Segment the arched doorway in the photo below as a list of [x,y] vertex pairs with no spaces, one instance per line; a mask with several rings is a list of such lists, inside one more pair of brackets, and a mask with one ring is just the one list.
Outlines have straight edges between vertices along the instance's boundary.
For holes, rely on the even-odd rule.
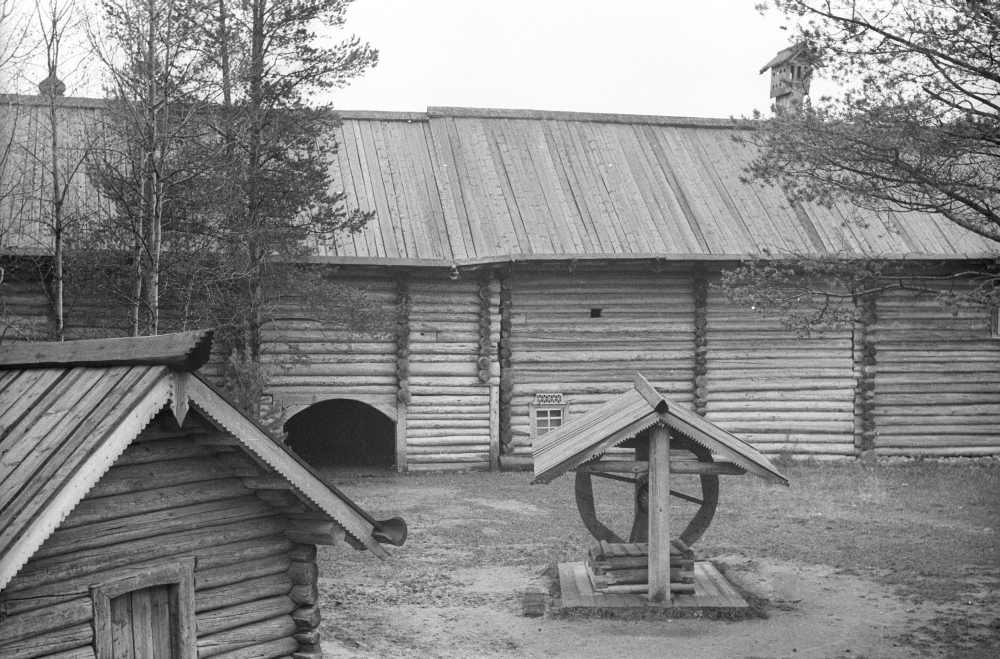
[[283,426],[287,434],[286,444],[313,466],[373,466],[391,468],[395,465],[395,426],[394,421],[377,409],[359,401],[348,399],[335,399],[317,403],[299,412],[287,420]]

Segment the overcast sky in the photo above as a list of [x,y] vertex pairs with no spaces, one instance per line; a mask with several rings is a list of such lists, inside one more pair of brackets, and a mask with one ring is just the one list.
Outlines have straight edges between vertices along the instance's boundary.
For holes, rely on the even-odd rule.
[[[380,64],[347,87],[324,96],[339,109],[424,110],[429,106],[494,107],[711,117],[744,116],[770,107],[768,74],[758,75],[759,68],[788,43],[790,33],[782,29],[784,19],[775,13],[763,16],[753,7],[760,0],[355,0],[349,9],[346,29],[334,39],[353,33],[380,49]],[[61,74],[70,95],[101,95],[100,78],[71,45],[66,45]],[[28,72],[18,87],[31,90],[46,73],[42,65]],[[77,7],[97,17],[99,0],[76,0]],[[14,0],[29,13],[35,0]],[[825,90],[822,81],[814,80],[814,93]]]
[[380,49],[380,65],[344,89],[334,91],[331,98],[338,109],[423,110],[428,106],[500,107],[712,117],[740,116],[769,108],[769,75],[758,75],[760,67],[789,42],[780,15],[761,16],[753,7],[759,0],[355,0],[349,11],[347,29]]

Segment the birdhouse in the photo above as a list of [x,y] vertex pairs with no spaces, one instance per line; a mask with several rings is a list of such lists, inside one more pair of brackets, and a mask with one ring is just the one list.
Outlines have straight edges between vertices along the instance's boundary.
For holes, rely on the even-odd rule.
[[771,72],[771,86],[770,97],[775,99],[774,104],[776,112],[794,108],[800,108],[804,97],[808,94],[812,73],[812,61],[804,44],[800,44],[780,50],[760,71],[761,75],[770,68]]

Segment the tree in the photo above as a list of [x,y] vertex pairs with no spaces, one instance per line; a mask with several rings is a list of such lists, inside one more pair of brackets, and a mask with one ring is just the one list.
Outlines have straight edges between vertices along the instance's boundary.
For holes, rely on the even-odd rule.
[[87,150],[87,131],[80,126],[67,126],[60,110],[66,85],[60,80],[67,36],[71,42],[81,23],[75,0],[39,0],[31,10],[16,14],[0,3],[0,34],[7,31],[6,22],[12,21],[10,36],[18,41],[0,44],[0,78],[16,89],[33,68],[32,61],[37,56],[47,77],[36,85],[43,103],[34,109],[30,103],[22,104],[12,94],[6,102],[4,124],[11,131],[5,136],[0,161],[0,204],[7,200],[9,217],[12,221],[37,209],[40,213],[33,218],[44,231],[33,237],[42,244],[20,245],[51,250],[51,256],[33,259],[32,267],[38,274],[49,295],[53,313],[55,339],[64,339],[64,263],[66,234],[82,218],[79,209],[69,209],[67,202],[76,176],[81,173]]
[[336,232],[357,230],[370,216],[344,207],[344,194],[331,192],[329,173],[336,146],[332,136],[337,123],[331,106],[314,103],[312,93],[341,86],[377,63],[377,51],[353,37],[329,46],[320,45],[316,29],[341,29],[350,0],[251,0],[239,3],[218,0],[207,7],[204,48],[217,91],[214,127],[219,139],[216,198],[219,242],[230,268],[226,278],[235,284],[228,309],[232,322],[220,336],[231,356],[231,377],[237,380],[245,376],[259,380],[260,333],[275,293],[302,273],[287,264],[303,254],[316,239],[330,239]]
[[[15,0],[0,0],[0,93],[10,94],[16,90],[22,62],[27,58],[31,51],[30,34],[30,16],[23,12],[18,12]],[[12,95],[0,101],[0,204],[7,203],[16,193],[20,186],[20,175],[14,163],[14,154],[18,126],[22,117],[22,109]],[[8,231],[10,227],[2,226],[0,230],[0,237]]]
[[55,338],[61,342],[65,337],[64,289],[65,259],[65,235],[81,219],[78,214],[67,214],[66,201],[74,178],[81,170],[89,152],[86,134],[75,137],[85,143],[74,145],[72,153],[62,146],[61,124],[57,110],[60,98],[65,90],[65,84],[59,78],[62,47],[67,34],[80,26],[73,1],[48,0],[49,2],[37,2],[35,9],[39,36],[45,56],[45,66],[48,76],[38,87],[46,100],[49,157],[44,165],[48,176],[48,195],[43,194],[48,217],[42,218],[52,235],[53,259],[51,269],[51,294],[55,320]]
[[818,67],[845,90],[838,98],[822,98],[797,113],[784,113],[765,123],[754,139],[764,148],[750,172],[763,181],[781,183],[795,198],[828,201],[838,197],[874,211],[909,210],[938,213],[961,226],[993,240],[1000,240],[1000,35],[1000,9],[993,3],[964,0],[936,0],[932,2],[809,2],[802,0],[777,0],[776,7],[800,20],[798,39],[806,45]]
[[[842,200],[873,212],[910,211],[934,213],[991,240],[1000,240],[1000,9],[995,3],[972,0],[932,0],[924,2],[840,0],[775,0],[774,6],[796,23],[794,41],[803,44],[817,69],[843,90],[837,96],[815,99],[800,110],[783,112],[765,121],[756,121],[744,139],[760,149],[748,172],[749,177],[765,184],[780,185],[794,201],[813,201],[828,205]],[[931,290],[921,283],[864,263],[804,264],[800,258],[787,267],[831,278],[841,288],[807,286],[809,295],[858,297],[898,286]],[[747,296],[755,287],[763,301],[768,287],[795,287],[795,281],[775,266],[751,264],[728,275],[727,286]],[[987,273],[975,272],[979,301],[993,300],[993,278]],[[953,273],[956,278],[970,277],[970,273]]]
[[127,285],[129,292],[119,285],[117,293],[129,301],[131,334],[156,334],[160,328],[162,281],[165,251],[188,244],[185,212],[199,176],[208,172],[198,145],[206,130],[202,114],[205,106],[199,36],[201,29],[195,20],[205,3],[200,0],[103,0],[104,25],[92,28],[94,47],[103,64],[110,93],[104,117],[104,146],[95,152],[90,163],[90,177],[114,205],[112,214],[92,226],[87,247],[130,251],[130,275],[109,278]]

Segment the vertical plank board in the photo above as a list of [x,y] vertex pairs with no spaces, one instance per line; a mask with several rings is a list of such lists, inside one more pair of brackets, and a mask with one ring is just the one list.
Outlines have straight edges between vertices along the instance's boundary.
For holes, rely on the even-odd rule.
[[398,258],[404,256],[405,246],[397,242],[396,232],[393,226],[393,217],[386,191],[386,179],[388,175],[382,171],[373,133],[373,126],[367,122],[357,122],[357,129],[359,134],[358,145],[364,151],[358,154],[363,157],[362,162],[366,183],[370,183],[370,189],[379,221],[378,226],[385,251],[384,256]]
[[172,659],[179,656],[174,630],[176,623],[176,613],[171,610],[171,586],[164,585],[158,587],[150,588],[151,645],[153,650],[152,659]]
[[580,186],[572,169],[572,163],[567,151],[566,138],[564,132],[564,122],[548,122],[546,136],[550,153],[556,168],[559,182],[562,187],[562,194],[567,203],[567,221],[571,222],[580,238],[582,251],[586,253],[602,253],[597,233],[585,201],[579,193]]
[[554,237],[558,245],[553,245],[556,252],[572,254],[584,252],[582,241],[567,211],[567,201],[561,193],[563,189],[558,185],[557,167],[554,162],[547,137],[546,122],[534,122],[530,127],[526,126],[524,131],[527,138],[527,154],[531,163],[531,169],[538,184],[538,192],[547,233]]
[[527,254],[532,253],[532,248],[525,222],[518,205],[517,196],[510,185],[512,176],[507,164],[510,159],[510,152],[504,132],[504,121],[495,121],[489,123],[488,144],[490,154],[493,160],[493,168],[498,174],[498,178],[513,233],[516,238],[516,253]]
[[489,446],[490,466],[491,470],[497,467],[500,453],[499,422],[499,383],[491,383],[489,389],[490,393],[489,412]]
[[426,122],[420,122],[406,128],[406,142],[409,153],[408,159],[412,168],[411,174],[414,178],[414,189],[409,192],[418,200],[419,216],[414,220],[421,223],[423,238],[428,242],[420,256],[424,258],[433,258],[447,260],[453,259],[449,245],[449,239],[444,223],[441,201],[437,191],[434,171],[430,161],[431,148],[426,142],[428,135],[426,131]]
[[135,659],[131,609],[131,598],[128,594],[111,599],[111,635],[112,655],[113,659]]
[[402,472],[407,471],[408,464],[407,441],[407,430],[408,426],[407,417],[407,413],[408,407],[406,402],[397,400],[396,406],[395,445],[395,458],[397,471]]
[[669,494],[670,482],[669,466],[670,450],[670,431],[661,425],[652,432],[650,439],[649,478],[649,597],[651,601],[669,603],[671,598],[670,587],[670,523],[669,516],[670,498]]
[[468,258],[476,255],[468,224],[468,215],[465,208],[463,195],[449,133],[447,129],[447,119],[431,119],[428,123],[426,131],[428,141],[431,145],[431,159],[438,191],[442,202],[443,216],[452,253],[455,258]]
[[606,212],[590,168],[582,134],[582,124],[561,123],[560,130],[562,137],[561,143],[566,155],[566,160],[574,188],[574,196],[585,217],[589,219],[592,241],[597,246],[599,252],[611,254],[622,251],[621,245],[611,221]]
[[375,213],[374,217],[368,222],[363,230],[369,255],[375,257],[383,257],[387,255],[387,249],[383,239],[381,224],[390,220],[378,214],[374,196],[373,183],[364,154],[364,148],[358,122],[354,121],[345,124],[343,136],[349,155],[348,162],[359,206],[363,210]]
[[152,617],[152,593],[157,588],[142,588],[122,597],[131,597],[133,646],[137,657],[144,659],[153,657],[154,651],[154,644],[153,631],[154,621]]

